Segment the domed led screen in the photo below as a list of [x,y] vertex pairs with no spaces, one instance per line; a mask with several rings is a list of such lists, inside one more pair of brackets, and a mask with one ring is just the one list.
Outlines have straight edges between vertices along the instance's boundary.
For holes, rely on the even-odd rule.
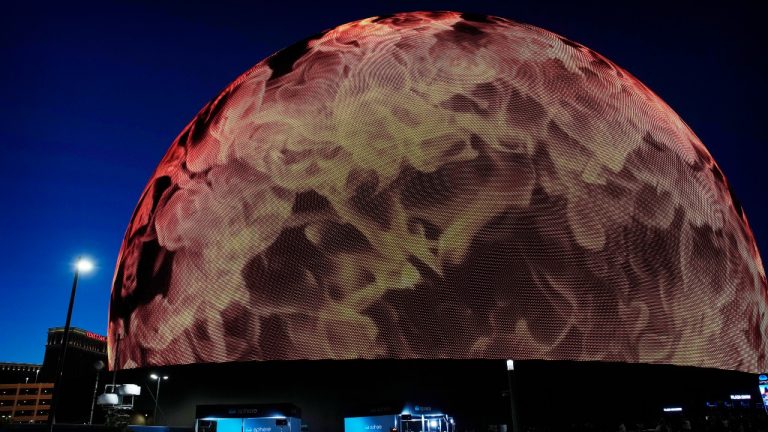
[[499,18],[444,12],[376,17],[343,25],[282,50],[246,72],[203,108],[172,145],[146,187],[128,227],[115,273],[109,320],[110,352],[120,368],[200,362],[289,359],[427,358],[495,358],[596,360],[678,364],[754,371],[766,369],[766,277],[750,227],[721,170],[701,142],[669,106],[633,76],[590,49],[545,30]]

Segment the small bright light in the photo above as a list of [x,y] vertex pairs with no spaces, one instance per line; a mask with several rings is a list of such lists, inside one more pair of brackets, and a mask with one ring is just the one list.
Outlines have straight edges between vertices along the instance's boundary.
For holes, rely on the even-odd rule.
[[82,258],[77,261],[76,266],[77,270],[82,273],[86,273],[92,271],[94,267],[94,266],[93,262],[85,258]]
[[509,371],[513,371],[514,369],[514,360],[508,359],[506,362],[508,372]]
[[733,394],[735,395],[730,395],[730,399],[733,400],[749,400],[751,399],[751,395],[747,394]]
[[663,408],[663,411],[666,412],[681,412],[684,410],[680,407],[669,407],[667,408]]
[[158,375],[154,374],[151,374],[150,377],[151,379],[156,380],[159,378]]
[[166,380],[170,377],[167,376],[163,376],[163,379]]
[[438,424],[437,420],[432,420],[430,421],[430,425],[432,428],[436,428],[438,425]]

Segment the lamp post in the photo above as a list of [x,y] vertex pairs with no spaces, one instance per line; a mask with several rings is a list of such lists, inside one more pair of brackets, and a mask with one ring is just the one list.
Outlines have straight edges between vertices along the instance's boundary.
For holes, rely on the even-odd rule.
[[517,411],[516,402],[516,392],[514,378],[514,360],[508,359],[506,361],[506,365],[508,385],[509,390],[510,408],[511,432],[520,432],[519,420]]
[[78,256],[75,267],[75,271],[67,315],[64,332],[62,349],[59,357],[50,411],[49,422],[49,429],[52,432],[54,427],[56,410],[61,393],[63,369],[68,343],[71,319],[76,291],[78,281],[80,273],[89,273],[95,265],[89,260]]
[[160,376],[156,374],[150,374],[150,378],[157,381],[157,385],[155,397],[155,406],[153,416],[153,423],[157,426],[157,412],[159,401],[160,384],[162,380],[166,380],[170,377],[166,376]]
[[104,368],[105,364],[102,360],[99,360],[94,363],[94,367],[96,371],[96,377],[91,409],[89,421],[89,424],[92,425],[96,399],[98,390],[99,380],[101,370]]

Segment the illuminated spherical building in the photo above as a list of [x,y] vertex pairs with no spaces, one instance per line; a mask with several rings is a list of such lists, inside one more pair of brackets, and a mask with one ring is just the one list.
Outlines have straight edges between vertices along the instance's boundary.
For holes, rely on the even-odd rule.
[[[592,360],[701,366],[755,372],[766,368],[766,277],[750,227],[725,178],[706,148],[669,106],[633,76],[590,49],[542,29],[499,18],[444,12],[398,14],[345,24],[287,48],[252,67],[203,108],[172,145],[146,187],[126,233],[114,278],[109,327],[111,355],[119,368],[251,360],[335,359],[497,359]],[[116,353],[117,334],[124,335]]]
[[765,368],[765,276],[750,228],[723,175],[702,144],[671,109],[632,76],[589,49],[546,31],[497,18],[468,17],[453,13],[411,13],[346,24],[277,53],[246,72],[203,109],[172,146],[149,183],[128,228],[115,277],[109,334],[125,333],[120,367],[246,359],[399,358],[494,358],[593,359],[690,364],[757,371]]

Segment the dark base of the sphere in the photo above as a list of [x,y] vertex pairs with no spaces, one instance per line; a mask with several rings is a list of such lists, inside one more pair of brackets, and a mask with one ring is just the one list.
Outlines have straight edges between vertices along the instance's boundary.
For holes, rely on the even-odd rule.
[[[155,382],[148,377],[152,373],[170,376],[161,385],[159,423],[177,426],[194,426],[196,406],[204,404],[252,404],[291,403],[301,408],[303,424],[312,432],[344,431],[344,417],[401,410],[407,403],[432,406],[455,418],[457,431],[501,431],[510,421],[509,378],[505,360],[350,360],[346,361],[279,361],[189,365],[119,371],[116,382],[142,384],[142,393],[135,405],[138,412],[152,416],[154,402],[148,390],[155,391]],[[665,415],[673,422],[686,418],[695,424],[720,416],[747,416],[754,422],[767,423],[768,417],[762,410],[756,375],[738,372],[676,366],[591,362],[515,361],[513,387],[521,430],[532,425],[537,430],[575,430],[588,423],[594,425],[595,430],[617,430],[621,423],[634,427],[638,422],[653,428]],[[730,400],[731,394],[750,395],[751,400]],[[662,408],[682,407],[683,413],[665,413]]]

